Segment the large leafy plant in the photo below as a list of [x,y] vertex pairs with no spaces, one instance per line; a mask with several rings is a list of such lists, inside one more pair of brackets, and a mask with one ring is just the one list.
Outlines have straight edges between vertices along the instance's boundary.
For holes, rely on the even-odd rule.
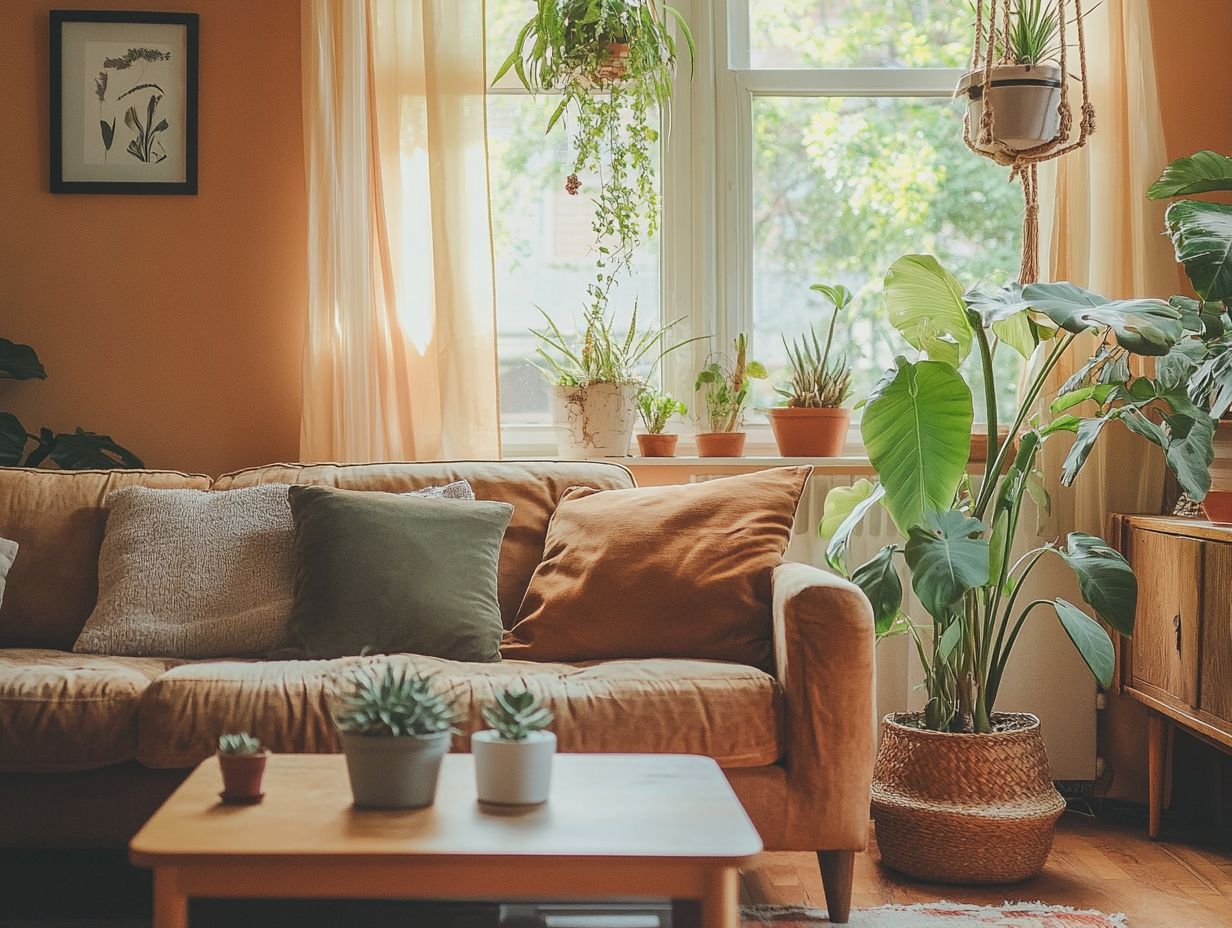
[[[872,603],[880,636],[899,629],[913,635],[924,670],[927,699],[923,724],[933,730],[990,732],[996,699],[1011,653],[1027,621],[1048,614],[1055,616],[1099,684],[1110,685],[1115,657],[1108,633],[1088,611],[1062,598],[1022,600],[1026,579],[1048,558],[1071,567],[1089,611],[1123,635],[1132,634],[1137,595],[1136,578],[1125,560],[1099,537],[1075,532],[1060,542],[1043,544],[1015,559],[1010,554],[1026,496],[1044,497],[1038,460],[1044,444],[1066,433],[1073,437],[1060,480],[1072,484],[1104,429],[1115,421],[1162,447],[1181,485],[1199,500],[1208,489],[1213,425],[1183,389],[1159,379],[1132,376],[1126,354],[1166,357],[1187,331],[1183,310],[1159,300],[1110,300],[1066,282],[967,290],[931,256],[910,255],[895,262],[884,281],[889,319],[919,357],[900,356],[869,395],[860,430],[879,480],[831,491],[819,531],[828,539],[827,560],[862,588]],[[1041,358],[1023,392],[1005,443],[999,441],[995,353],[1008,348]],[[889,545],[853,570],[847,565],[847,542],[857,525],[877,506],[886,508],[906,542]],[[974,351],[981,365],[989,447],[981,480],[968,475],[975,397],[959,366]],[[1089,362],[1038,415],[1048,377],[1080,333],[1097,332],[1102,344]],[[932,620],[928,635],[904,615],[899,563],[905,563],[911,586]]]
[[[117,443],[110,437],[78,428],[69,433],[57,432],[44,427],[36,434],[28,432],[16,415],[0,411],[0,466],[21,466],[36,467],[50,461],[63,469],[141,468],[144,464],[139,457]],[[23,380],[46,379],[45,368],[31,346],[0,338],[0,379]]]

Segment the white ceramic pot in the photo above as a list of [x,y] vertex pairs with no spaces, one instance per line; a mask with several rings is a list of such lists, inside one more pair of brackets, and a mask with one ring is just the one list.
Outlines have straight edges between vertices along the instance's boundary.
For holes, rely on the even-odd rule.
[[471,739],[471,748],[475,763],[477,794],[480,802],[501,805],[532,805],[546,802],[549,794],[553,758],[556,748],[556,736],[551,732],[532,732],[524,741],[506,741],[493,730],[476,732]]
[[[1060,93],[1062,75],[1059,68],[1052,65],[997,65],[992,68],[989,96],[994,110],[993,139],[1015,151],[1022,151],[1053,141],[1058,136]],[[979,142],[980,126],[986,99],[983,68],[966,73],[959,83],[956,94],[967,98],[971,140],[979,151],[992,152],[998,150],[997,144],[983,145]]]
[[640,387],[636,384],[597,383],[579,387],[553,386],[553,414],[557,437],[558,452],[561,457],[579,459],[628,456],[630,442],[636,423],[636,402]]
[[430,806],[434,801],[440,765],[450,746],[451,734],[446,732],[428,736],[382,736],[338,732],[345,757],[355,806],[363,808],[402,809]]

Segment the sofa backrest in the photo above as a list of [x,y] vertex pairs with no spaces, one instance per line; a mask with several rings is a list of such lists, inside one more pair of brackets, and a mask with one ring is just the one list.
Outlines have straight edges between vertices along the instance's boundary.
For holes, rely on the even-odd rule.
[[355,464],[275,464],[228,474],[216,479],[214,489],[226,490],[266,483],[317,484],[347,489],[403,492],[465,479],[470,482],[478,499],[509,502],[515,509],[503,542],[499,564],[498,591],[504,625],[511,628],[534,569],[541,560],[548,523],[562,494],[573,485],[615,490],[635,486],[630,472],[621,465],[602,462],[471,462],[450,462]]
[[212,480],[206,476],[162,471],[130,470],[63,471],[0,467],[0,536],[19,543],[18,555],[9,573],[0,614],[0,647],[71,649],[97,599],[97,565],[106,522],[105,500],[108,492],[133,485],[161,488],[209,489]]

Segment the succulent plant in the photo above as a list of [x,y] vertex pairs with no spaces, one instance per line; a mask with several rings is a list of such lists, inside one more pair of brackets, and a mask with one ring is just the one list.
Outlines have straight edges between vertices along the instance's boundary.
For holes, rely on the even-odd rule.
[[242,756],[261,754],[265,749],[259,740],[247,732],[239,732],[237,733],[226,733],[220,736],[218,743],[218,750],[220,754]]
[[346,673],[344,688],[338,695],[334,716],[335,723],[342,732],[379,736],[427,736],[453,731],[458,718],[452,694],[438,692],[430,676],[411,672],[405,667],[397,668],[387,663],[379,667],[372,664],[361,665]]
[[487,723],[504,741],[525,741],[530,734],[544,730],[553,722],[554,714],[544,706],[538,696],[526,690],[505,690],[497,693],[495,701],[482,707],[482,716]]

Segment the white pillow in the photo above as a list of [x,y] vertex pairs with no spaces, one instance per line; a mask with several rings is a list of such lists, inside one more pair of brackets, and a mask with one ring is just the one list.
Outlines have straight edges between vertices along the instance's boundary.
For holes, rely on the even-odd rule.
[[[96,605],[74,646],[76,652],[129,656],[152,656],[194,659],[265,655],[288,644],[287,626],[293,595],[293,554],[294,526],[287,498],[288,484],[269,484],[225,491],[128,487],[107,495],[109,514],[99,560],[99,592]],[[474,500],[469,483],[463,482],[416,491],[416,495]]]

